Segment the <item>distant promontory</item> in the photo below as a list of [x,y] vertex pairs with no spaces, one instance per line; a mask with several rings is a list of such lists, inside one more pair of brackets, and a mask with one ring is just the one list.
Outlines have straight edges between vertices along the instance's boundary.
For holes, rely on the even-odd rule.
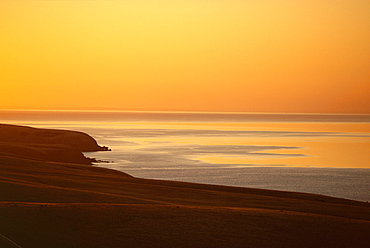
[[63,130],[49,129],[42,129],[30,127],[4,124],[0,124],[0,154],[9,154],[13,156],[26,157],[36,159],[59,162],[63,162],[85,164],[91,164],[94,159],[86,158],[82,152],[105,151],[109,150],[109,148],[99,145],[94,138],[83,132]]

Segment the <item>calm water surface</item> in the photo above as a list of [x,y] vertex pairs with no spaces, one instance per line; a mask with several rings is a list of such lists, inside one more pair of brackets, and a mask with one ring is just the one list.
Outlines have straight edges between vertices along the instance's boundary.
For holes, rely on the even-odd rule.
[[110,162],[95,165],[122,171],[134,176],[144,178],[173,180],[202,183],[315,193],[364,201],[370,201],[370,115],[319,115],[297,114],[242,114],[181,113],[125,112],[73,112],[29,111],[0,111],[0,122],[38,127],[66,129],[87,132],[101,144],[112,148],[111,152],[86,153],[85,155]]

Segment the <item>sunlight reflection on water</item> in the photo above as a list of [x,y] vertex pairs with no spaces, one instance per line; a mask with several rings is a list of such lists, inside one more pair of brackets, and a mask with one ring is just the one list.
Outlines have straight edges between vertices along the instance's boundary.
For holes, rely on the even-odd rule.
[[251,115],[250,120],[247,115],[219,115],[163,114],[158,115],[141,113],[119,114],[110,115],[106,113],[89,113],[85,115],[62,113],[62,115],[20,114],[5,118],[0,112],[3,123],[26,125],[37,127],[66,129],[82,131],[90,134],[102,145],[112,148],[111,152],[86,153],[87,156],[114,162],[98,164],[100,166],[120,170],[137,177],[185,181],[191,182],[295,191],[323,194],[365,201],[370,201],[370,158],[370,120],[368,116],[355,119],[350,116],[331,116],[316,115],[276,116],[270,114],[265,116]]

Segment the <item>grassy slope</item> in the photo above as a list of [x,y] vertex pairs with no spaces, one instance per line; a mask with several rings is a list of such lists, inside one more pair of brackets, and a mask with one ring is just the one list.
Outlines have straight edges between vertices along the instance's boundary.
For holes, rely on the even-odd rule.
[[40,129],[29,127],[1,124],[0,125],[0,154],[11,154],[23,157],[44,160],[61,162],[91,164],[91,160],[85,158],[82,152],[87,151],[100,151],[105,149],[98,145],[96,141],[90,136],[81,132],[61,130],[44,129]]

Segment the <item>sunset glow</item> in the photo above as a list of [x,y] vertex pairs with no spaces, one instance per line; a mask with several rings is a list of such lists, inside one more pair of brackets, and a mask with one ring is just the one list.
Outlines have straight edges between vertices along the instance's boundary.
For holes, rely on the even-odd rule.
[[135,110],[182,111],[303,112],[330,113],[370,113],[370,2],[365,0],[341,1],[268,1],[230,1],[141,0],[137,1],[0,1],[0,109]]

